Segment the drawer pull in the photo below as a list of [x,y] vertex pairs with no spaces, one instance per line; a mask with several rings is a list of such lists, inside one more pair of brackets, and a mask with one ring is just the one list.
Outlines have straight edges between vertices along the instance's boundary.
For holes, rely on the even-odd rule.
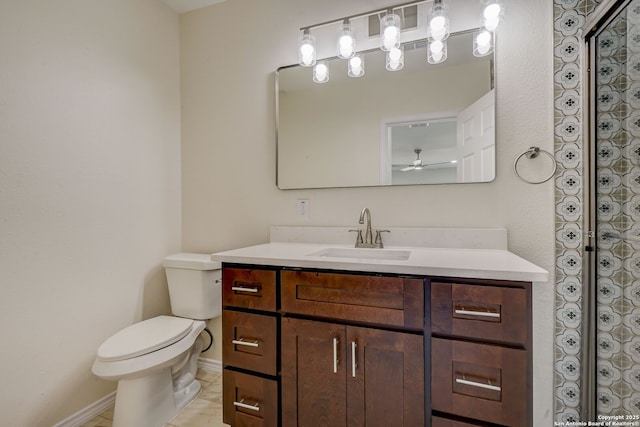
[[237,286],[233,286],[231,289],[232,291],[237,292],[256,293],[260,292],[258,288],[254,288]]
[[353,340],[351,344],[352,356],[352,377],[355,378],[356,376],[357,360],[356,362],[357,352],[356,354],[357,348],[357,343]]
[[456,378],[455,382],[462,384],[471,386],[481,388],[487,389],[500,392],[501,391],[501,387],[492,385],[490,384],[481,383],[473,381],[465,380],[467,379]]
[[240,338],[236,340],[232,340],[232,343],[236,345],[241,345],[251,347],[258,347],[259,345],[259,340],[253,340],[249,341],[244,338]]
[[337,351],[338,349],[338,338],[333,337],[333,370],[334,374],[337,373],[338,357]]
[[240,402],[236,401],[233,402],[234,406],[238,407],[255,411],[259,411],[260,409],[260,402],[256,402],[252,405],[244,403],[244,398],[239,401]]
[[476,316],[485,317],[500,318],[500,313],[488,312],[478,311],[464,310],[460,309],[456,309],[455,314],[465,315]]

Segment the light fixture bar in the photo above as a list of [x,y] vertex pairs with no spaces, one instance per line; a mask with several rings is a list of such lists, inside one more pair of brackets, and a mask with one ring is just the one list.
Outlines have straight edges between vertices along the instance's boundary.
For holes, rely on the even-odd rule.
[[346,16],[341,18],[323,22],[321,23],[303,27],[300,28],[301,31],[309,30],[341,22],[358,18],[365,17],[382,13],[387,13],[391,8],[392,10],[401,9],[410,6],[431,2],[433,0],[420,0],[418,1],[412,1],[404,3],[397,4],[389,7],[381,8],[366,12],[354,15]]

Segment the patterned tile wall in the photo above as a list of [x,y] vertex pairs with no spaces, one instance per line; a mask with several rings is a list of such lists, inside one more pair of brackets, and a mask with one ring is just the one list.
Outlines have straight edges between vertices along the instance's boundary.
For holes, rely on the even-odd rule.
[[[596,178],[598,234],[597,261],[598,265],[597,354],[597,404],[599,413],[617,415],[640,414],[640,0],[634,0],[623,15],[605,30],[598,39],[596,76],[598,85],[597,98],[597,173]],[[554,0],[554,39],[555,153],[559,166],[556,181],[556,245],[557,255],[555,376],[555,422],[580,421],[581,403],[580,399],[582,296],[582,248],[584,202],[582,169],[583,145],[581,106],[584,93],[580,64],[582,27],[599,2],[592,0]],[[626,233],[639,239],[629,242],[607,237],[607,233]]]
[[594,2],[585,0],[554,0],[554,112],[555,154],[558,165],[555,184],[556,190],[556,312],[555,327],[556,344],[554,349],[555,422],[580,421],[581,328],[582,314],[582,246],[584,205],[582,166],[582,104],[583,84],[581,77],[582,28],[588,15],[595,6]]

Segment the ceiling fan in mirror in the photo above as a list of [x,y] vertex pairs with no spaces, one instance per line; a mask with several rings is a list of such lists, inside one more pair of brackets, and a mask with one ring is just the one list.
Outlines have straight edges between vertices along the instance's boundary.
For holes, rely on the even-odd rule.
[[[453,164],[457,163],[457,160],[453,160],[444,162],[428,163],[424,163],[420,158],[420,154],[423,150],[419,148],[414,149],[414,153],[416,153],[416,158],[411,165],[407,165],[407,166],[400,169],[400,171],[405,172],[413,170],[421,170],[426,167],[442,165]],[[393,165],[396,166],[403,166],[401,165]]]

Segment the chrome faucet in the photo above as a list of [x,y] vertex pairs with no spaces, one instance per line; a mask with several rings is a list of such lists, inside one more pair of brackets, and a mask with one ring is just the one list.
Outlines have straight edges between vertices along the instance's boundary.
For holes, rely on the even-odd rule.
[[383,248],[383,245],[381,233],[386,232],[390,232],[390,230],[376,230],[376,237],[374,242],[371,224],[371,215],[368,208],[364,208],[361,213],[359,219],[359,224],[364,224],[366,219],[365,237],[363,238],[363,229],[353,229],[348,231],[353,232],[357,233],[355,248]]
[[375,247],[373,240],[371,224],[371,215],[369,209],[365,207],[361,212],[359,219],[359,224],[364,224],[365,216],[366,214],[366,228],[364,242],[360,247]]

